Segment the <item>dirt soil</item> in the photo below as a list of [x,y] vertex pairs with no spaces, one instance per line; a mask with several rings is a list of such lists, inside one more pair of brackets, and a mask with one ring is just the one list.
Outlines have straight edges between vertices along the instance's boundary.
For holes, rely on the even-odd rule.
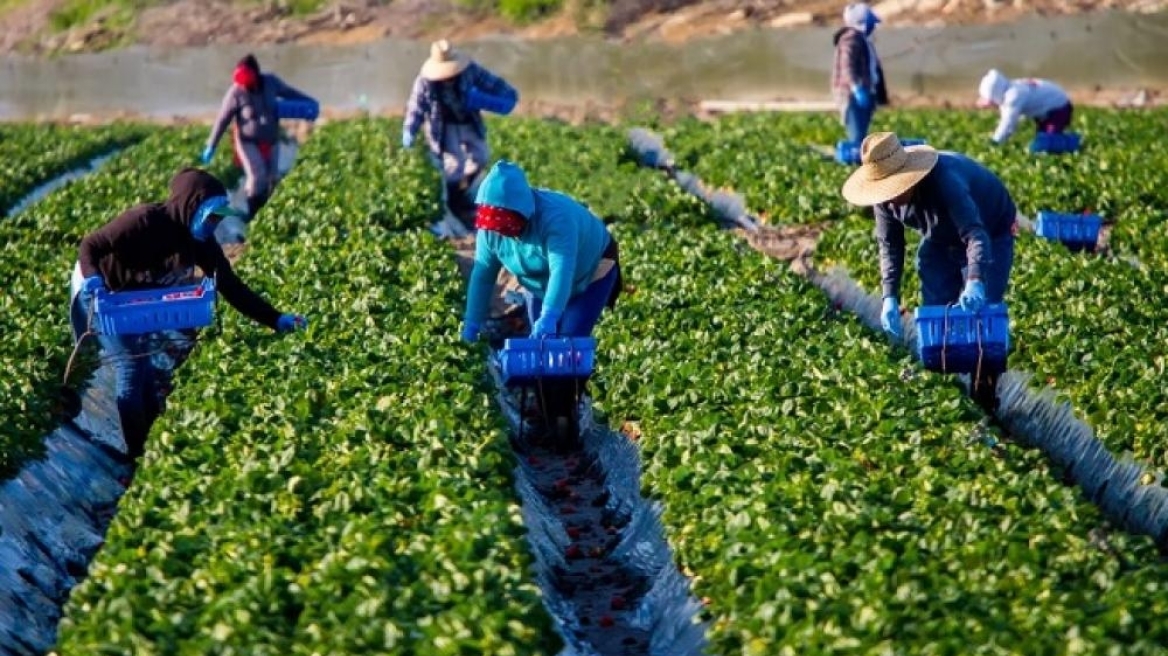
[[[124,42],[155,47],[201,47],[210,45],[283,43],[354,44],[390,37],[430,40],[442,36],[457,40],[500,34],[543,40],[584,32],[603,34],[616,39],[652,39],[676,41],[763,26],[782,27],[837,25],[844,0],[614,0],[606,10],[589,9],[587,0],[567,0],[564,11],[524,26],[470,11],[451,0],[337,0],[315,15],[295,17],[277,0],[262,2],[235,0],[177,0],[143,10],[127,34],[112,25],[109,16],[98,15],[87,24],[63,33],[52,33],[49,18],[66,0],[29,0],[0,13],[0,52],[43,54],[96,51]],[[1168,0],[885,0],[872,3],[886,26],[1005,23],[1031,14],[1062,15],[1116,9],[1148,13],[1168,9]]]

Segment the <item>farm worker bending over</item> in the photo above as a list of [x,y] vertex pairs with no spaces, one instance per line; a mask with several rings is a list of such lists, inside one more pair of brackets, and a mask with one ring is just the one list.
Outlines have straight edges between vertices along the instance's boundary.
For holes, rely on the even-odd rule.
[[233,72],[233,82],[225,96],[201,158],[204,165],[209,164],[219,141],[229,124],[234,123],[232,138],[237,162],[245,172],[245,190],[248,206],[248,219],[254,218],[273,192],[278,177],[279,131],[277,104],[279,99],[298,100],[316,103],[314,99],[287,84],[274,74],[261,72],[258,62],[252,54],[248,54],[238,62]]
[[834,34],[835,51],[832,78],[832,88],[849,141],[859,143],[867,134],[876,106],[888,104],[888,99],[882,67],[870,38],[879,20],[867,3],[853,3],[844,8],[843,17],[845,26]]
[[503,79],[496,76],[455,48],[446,40],[438,40],[431,45],[430,56],[424,63],[414,83],[407,105],[402,134],[402,147],[410,149],[423,123],[427,124],[425,133],[430,153],[440,163],[446,187],[447,203],[452,213],[462,218],[474,212],[474,178],[486,168],[490,156],[482,110],[505,115],[511,112],[518,99],[518,92]]
[[974,160],[958,153],[937,151],[927,145],[903,147],[894,133],[887,132],[870,134],[861,145],[861,165],[846,181],[841,191],[847,201],[858,206],[874,206],[875,234],[879,249],[883,299],[881,320],[884,330],[899,337],[902,333],[899,297],[905,250],[905,225],[922,234],[916,261],[924,305],[960,304],[963,309],[977,311],[988,303],[1002,303],[1013,261],[1016,207],[1007,189],[995,174]]
[[979,106],[997,105],[1000,109],[1000,119],[991,139],[996,145],[1005,142],[1014,132],[1021,117],[1029,117],[1035,121],[1037,131],[1041,133],[1063,133],[1071,123],[1073,106],[1064,90],[1050,81],[1038,79],[1025,79],[1011,80],[995,69],[991,69],[983,78],[979,87]]
[[[900,338],[902,331],[899,297],[905,250],[905,225],[923,235],[917,250],[917,266],[924,305],[958,304],[966,311],[977,312],[988,303],[1002,303],[1012,267],[1017,214],[1014,202],[1001,180],[984,166],[961,154],[937,151],[928,146],[903,147],[895,134],[886,132],[869,135],[861,145],[861,165],[846,181],[841,191],[847,201],[858,206],[874,206],[875,234],[879,249],[883,299],[880,321],[884,330]],[[984,371],[972,383],[974,399],[991,413],[996,407],[997,372]]]
[[[601,220],[579,202],[559,192],[529,186],[523,170],[513,163],[504,160],[495,164],[483,180],[477,193],[476,250],[470,281],[462,337],[468,341],[476,340],[486,317],[498,272],[505,266],[533,296],[531,307],[531,337],[552,336],[581,337],[590,335],[604,308],[614,307],[621,288],[621,277],[617,244]],[[553,409],[545,406],[546,417],[564,416],[576,399],[568,397]]]
[[[192,283],[195,265],[207,276],[215,276],[218,292],[235,308],[252,319],[279,332],[288,332],[307,325],[304,316],[280,313],[237,277],[212,233],[223,216],[240,214],[229,206],[224,185],[206,171],[190,168],[178,172],[170,182],[170,196],[165,202],[144,204],[133,207],[82,239],[72,279],[71,322],[75,340],[80,341],[90,330],[91,305],[98,290],[119,291],[166,287]],[[160,411],[155,394],[154,370],[149,357],[149,335],[101,335],[97,336],[104,357],[111,359],[115,366],[118,410],[129,457],[136,458],[142,454],[151,423]]]

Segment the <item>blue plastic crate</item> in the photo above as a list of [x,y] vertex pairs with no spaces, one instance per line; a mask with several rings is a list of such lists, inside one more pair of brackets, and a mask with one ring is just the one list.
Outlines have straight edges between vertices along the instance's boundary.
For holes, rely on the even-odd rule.
[[1072,250],[1081,250],[1094,251],[1097,245],[1099,233],[1103,222],[1102,217],[1096,214],[1085,213],[1081,214],[1070,214],[1047,211],[1039,211],[1035,228],[1037,235],[1049,240],[1061,242]]
[[213,278],[204,278],[201,282],[193,285],[121,292],[98,291],[95,296],[95,316],[98,332],[102,334],[134,335],[169,330],[177,330],[204,327],[212,322],[216,291]]
[[1030,153],[1050,153],[1055,154],[1078,152],[1081,146],[1081,136],[1077,133],[1070,132],[1058,133],[1051,133],[1039,132],[1029,144]]
[[543,378],[587,378],[593,371],[596,340],[591,337],[521,338],[506,339],[499,358],[504,385],[520,385],[529,384]]
[[483,91],[477,87],[472,86],[466,93],[465,102],[466,108],[472,111],[486,111],[502,115],[509,115],[517,103],[517,96],[507,96],[491,94]]
[[842,164],[853,165],[860,164],[861,160],[860,151],[860,144],[846,140],[842,140],[836,143],[835,156],[836,161]]
[[[857,165],[861,163],[861,143],[854,142],[846,140],[842,140],[836,143],[835,157],[836,161],[842,164]],[[923,145],[927,144],[926,139],[912,138],[899,139],[901,145],[905,147]]]
[[979,369],[985,373],[1000,373],[1005,370],[1009,341],[1009,323],[1007,306],[1003,304],[991,304],[974,314],[955,306],[923,306],[916,309],[915,320],[917,331],[917,355],[927,369],[947,373],[975,373]]
[[308,100],[290,100],[282,99],[277,101],[277,117],[280,119],[299,119],[311,121],[315,121],[319,115],[319,105],[316,101]]

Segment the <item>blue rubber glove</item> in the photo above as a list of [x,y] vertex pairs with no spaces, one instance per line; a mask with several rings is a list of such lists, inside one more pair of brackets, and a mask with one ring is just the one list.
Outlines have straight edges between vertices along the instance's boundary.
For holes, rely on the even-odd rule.
[[201,162],[205,165],[209,164],[212,160],[214,153],[214,148],[211,146],[206,146],[202,152],[201,157]]
[[104,279],[99,275],[94,275],[84,279],[82,286],[82,290],[92,293],[105,289]]
[[980,280],[968,280],[959,298],[959,304],[962,309],[971,312],[978,312],[986,305],[986,297],[984,285]]
[[897,297],[884,297],[881,313],[881,326],[885,332],[896,337],[900,337],[904,334],[900,317],[900,312],[899,301]]
[[469,343],[473,343],[478,340],[481,329],[478,323],[470,322],[465,322],[462,328],[460,336],[462,340]]
[[403,149],[410,149],[414,141],[414,135],[410,132],[408,128],[403,128],[402,137],[402,145]]
[[308,321],[304,316],[292,314],[282,314],[277,321],[277,331],[281,333],[287,333],[299,329],[303,329],[307,327]]
[[558,331],[558,324],[561,313],[553,311],[545,310],[532,327],[531,334],[531,338],[548,337],[555,336]]
[[858,85],[854,85],[852,91],[856,106],[862,109],[868,109],[872,107],[872,98],[868,89]]

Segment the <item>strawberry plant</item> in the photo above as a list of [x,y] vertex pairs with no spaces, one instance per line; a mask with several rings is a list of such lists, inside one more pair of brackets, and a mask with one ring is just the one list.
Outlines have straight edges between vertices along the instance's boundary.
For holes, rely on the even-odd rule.
[[457,340],[463,289],[451,250],[421,227],[434,218],[440,187],[434,169],[417,153],[402,153],[391,144],[397,130],[388,121],[358,121],[324,127],[301,152],[300,161],[252,228],[249,251],[237,269],[280,307],[308,314],[308,332],[277,336],[224,309],[222,334],[209,333],[178,374],[170,411],[155,425],[144,462],[86,582],[74,591],[61,628],[60,653],[121,653],[140,651],[309,655],[321,653],[552,654],[559,648],[533,582],[510,474],[513,465],[501,419],[495,415],[482,352]]
[[[24,212],[0,221],[0,258],[9,273],[5,293],[0,298],[0,330],[7,336],[0,343],[0,363],[5,371],[20,373],[0,379],[0,414],[10,418],[0,430],[0,476],[10,475],[26,458],[40,452],[42,437],[58,423],[52,407],[73,345],[68,322],[69,280],[82,236],[138,202],[166,199],[168,179],[198,151],[199,130],[185,129],[155,129],[148,138],[114,157],[99,171],[52,194]],[[81,370],[71,382],[77,384],[87,373]]]
[[[695,595],[707,599],[716,654],[907,652],[1039,653],[1070,650],[1156,653],[1164,638],[1156,620],[1168,596],[1159,582],[1165,573],[1149,540],[1109,532],[1099,514],[1074,488],[1063,486],[1039,452],[995,442],[1000,438],[950,378],[914,369],[907,356],[831,306],[815,288],[734,238],[691,216],[611,216],[622,250],[630,293],[596,331],[601,345],[594,392],[610,423],[635,422],[646,463],[646,493],[665,503],[664,519],[684,570],[694,575]],[[568,151],[557,126],[531,135],[533,168],[539,169],[548,154]],[[601,184],[606,197],[622,197],[657,174],[614,171]],[[541,182],[554,189],[571,185],[573,174],[548,172]],[[790,186],[798,189],[817,183],[807,178]]]
[[86,163],[93,158],[136,142],[156,129],[142,125],[117,123],[108,126],[88,127],[65,126],[50,124],[5,124],[0,127],[0,217],[5,217],[17,202],[37,186]]

